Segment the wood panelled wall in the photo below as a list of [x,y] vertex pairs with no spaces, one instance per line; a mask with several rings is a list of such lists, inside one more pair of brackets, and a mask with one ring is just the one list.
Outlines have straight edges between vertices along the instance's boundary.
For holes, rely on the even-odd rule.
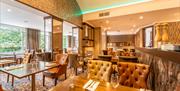
[[141,29],[136,33],[135,38],[135,46],[138,47],[143,47],[143,30]]
[[38,9],[48,13],[62,19],[66,20],[79,26],[81,26],[82,22],[82,17],[80,8],[77,2],[75,1],[77,0],[16,0],[22,3],[26,4],[30,6]]
[[108,36],[107,37],[107,41],[108,43],[113,42],[130,42],[134,43],[135,39],[134,41],[135,36],[133,35],[110,35]]

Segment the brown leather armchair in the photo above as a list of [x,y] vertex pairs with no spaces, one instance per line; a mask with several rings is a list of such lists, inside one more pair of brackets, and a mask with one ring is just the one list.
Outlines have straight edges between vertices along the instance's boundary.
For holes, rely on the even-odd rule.
[[66,74],[68,61],[67,58],[68,60],[68,55],[66,54],[57,54],[56,57],[56,63],[60,64],[60,66],[56,68],[51,69],[47,71],[43,72],[43,87],[45,84],[45,77],[49,77],[53,79],[55,79],[55,86],[57,83],[58,77],[61,75],[65,74],[65,80],[66,78]]
[[119,82],[122,86],[123,85],[136,88],[147,88],[147,80],[149,72],[149,66],[144,64],[135,63],[123,62],[118,62],[117,66],[119,74]]
[[0,91],[4,91],[1,84],[0,85]]
[[111,67],[112,63],[110,62],[98,60],[89,60],[88,63],[88,78],[96,79],[97,80],[109,82],[110,80],[111,72],[112,68]]

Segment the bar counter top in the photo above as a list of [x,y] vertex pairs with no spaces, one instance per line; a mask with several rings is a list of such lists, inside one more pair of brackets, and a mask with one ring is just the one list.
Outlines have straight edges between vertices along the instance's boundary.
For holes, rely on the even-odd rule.
[[141,51],[139,52],[147,53],[151,55],[159,57],[163,59],[169,60],[174,62],[180,64],[180,52],[170,51],[165,51],[160,49],[152,48],[138,48],[140,47],[136,48],[136,50]]

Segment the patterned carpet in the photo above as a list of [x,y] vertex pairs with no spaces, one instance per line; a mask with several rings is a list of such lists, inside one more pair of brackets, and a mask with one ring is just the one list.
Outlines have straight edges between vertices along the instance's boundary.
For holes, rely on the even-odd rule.
[[[11,78],[12,78],[10,75],[10,79],[8,83],[7,82],[7,74],[0,72],[0,84],[2,84],[2,85],[5,89],[5,91],[31,91],[31,80],[30,80],[27,78],[20,79],[16,78],[14,80],[14,87],[11,86]],[[45,86],[43,86],[42,82],[43,84],[42,77],[42,73],[38,73],[40,74],[36,74],[36,91],[47,91],[54,86],[54,80],[50,78],[47,78],[46,76]],[[65,80],[64,77],[64,75],[63,75],[59,77],[58,83],[61,84],[61,82]],[[82,71],[81,70],[80,68],[78,72]],[[67,74],[68,76],[69,78],[69,74]],[[68,71],[67,73],[69,73]]]

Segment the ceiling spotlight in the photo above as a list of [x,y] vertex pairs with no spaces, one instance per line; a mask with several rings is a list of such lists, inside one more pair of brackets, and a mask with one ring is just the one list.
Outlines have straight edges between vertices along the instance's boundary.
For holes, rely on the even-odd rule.
[[106,28],[109,30],[112,28],[110,27]]
[[8,13],[9,12],[13,11],[11,9],[7,9]]
[[106,20],[106,24],[109,24],[109,22],[110,21]]
[[140,15],[139,19],[143,19],[145,17],[141,16]]
[[133,27],[136,27],[136,25],[133,25]]
[[57,27],[57,30],[61,29],[59,28],[61,27]]

